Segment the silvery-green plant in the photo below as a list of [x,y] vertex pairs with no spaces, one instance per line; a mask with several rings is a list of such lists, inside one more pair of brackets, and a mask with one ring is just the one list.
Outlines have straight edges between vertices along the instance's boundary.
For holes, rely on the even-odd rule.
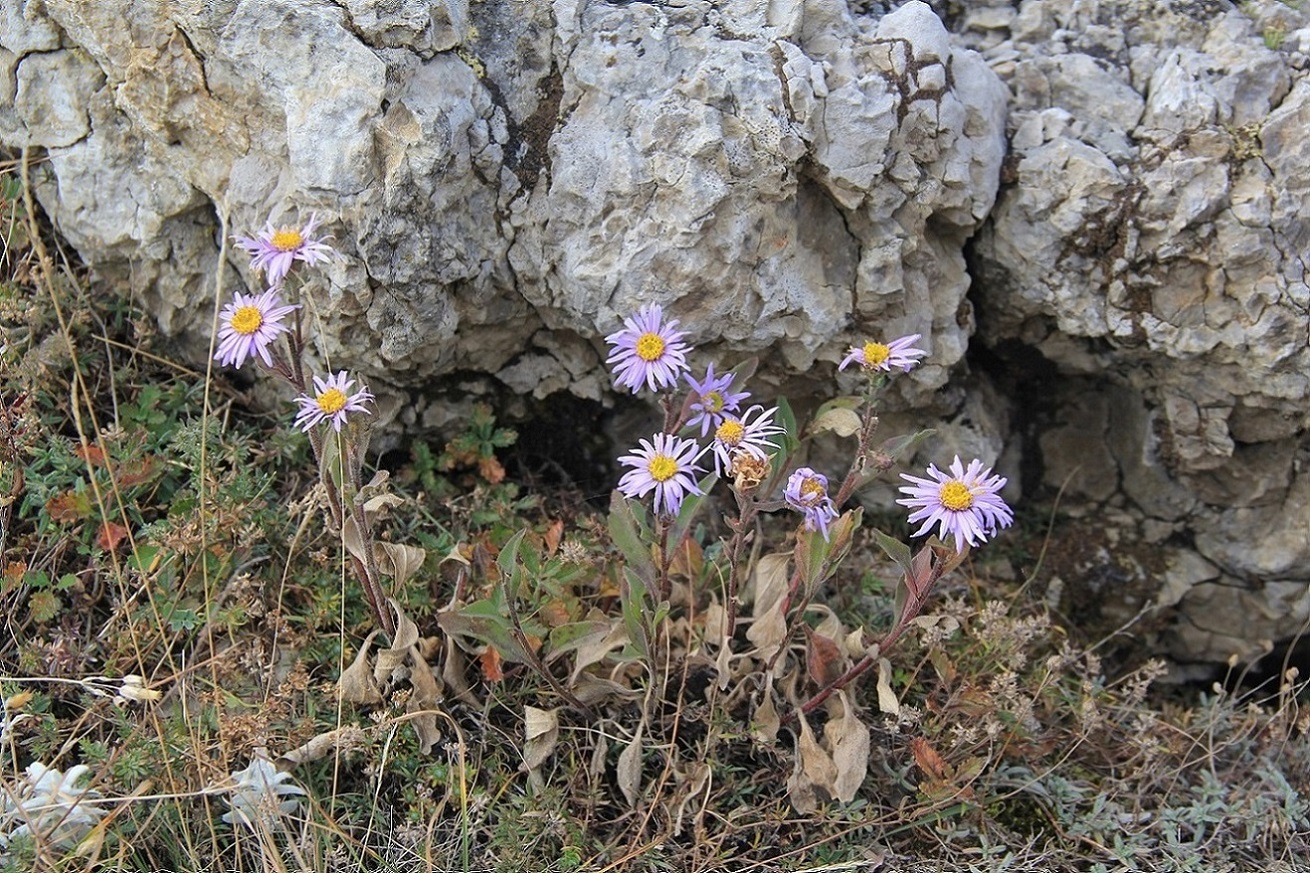
[[252,828],[270,823],[283,815],[288,815],[298,811],[300,804],[296,797],[306,795],[305,789],[287,781],[291,778],[289,773],[279,771],[267,758],[256,755],[245,769],[230,774],[234,783],[229,800],[230,811],[222,815],[222,820],[233,824],[238,823]]
[[39,844],[63,850],[76,846],[99,822],[105,813],[96,803],[99,792],[76,785],[89,770],[86,765],[77,765],[64,772],[35,761],[27,767],[23,778],[3,786],[3,795],[0,799],[0,848],[6,848],[15,840],[27,837],[36,840]]

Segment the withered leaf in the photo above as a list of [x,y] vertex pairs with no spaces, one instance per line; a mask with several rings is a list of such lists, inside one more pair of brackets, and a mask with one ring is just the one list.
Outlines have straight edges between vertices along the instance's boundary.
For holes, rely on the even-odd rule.
[[835,641],[810,629],[808,625],[803,625],[806,637],[806,666],[810,678],[820,688],[825,688],[840,678],[845,669],[845,655]]
[[899,702],[890,684],[892,669],[890,662],[887,658],[879,658],[878,666],[877,689],[879,708],[882,712],[895,716],[899,715],[900,711]]
[[107,551],[113,551],[129,535],[129,529],[123,525],[110,521],[102,522],[96,541],[98,546]]
[[796,743],[796,763],[792,774],[788,781],[788,793],[793,806],[799,813],[808,814],[817,810],[818,799],[815,788],[822,787],[829,796],[833,796],[837,771],[832,759],[816,740],[803,713],[797,712],[801,730]]
[[789,586],[787,566],[791,556],[786,553],[772,553],[761,557],[756,564],[745,588],[753,603],[753,616],[758,617],[773,608],[776,603],[784,598]]
[[825,727],[825,737],[832,751],[832,759],[838,773],[833,785],[833,792],[836,798],[845,804],[854,799],[867,774],[871,743],[871,736],[868,727],[857,717],[852,704],[845,691],[840,691],[839,695],[844,711],[841,719],[830,720]]
[[523,751],[524,767],[529,770],[535,770],[551,755],[558,740],[559,728],[557,709],[545,710],[530,706],[525,706],[525,743]]
[[392,642],[392,649],[406,649],[419,643],[419,633],[416,623],[406,615],[401,606],[394,598],[388,598],[388,602],[395,612],[397,629],[395,637]]
[[426,557],[426,550],[411,545],[387,542],[377,542],[375,546],[375,555],[380,572],[392,577],[395,581],[395,590],[399,590],[422,566]]
[[616,777],[619,787],[630,807],[635,807],[640,796],[642,761],[642,742],[645,720],[644,716],[637,728],[633,738],[620,754],[617,765]]
[[556,519],[551,522],[543,536],[543,543],[545,547],[546,556],[551,557],[556,553],[563,538],[564,523],[562,519]]
[[756,709],[751,726],[752,737],[758,742],[764,745],[772,745],[776,740],[781,723],[773,698],[772,683],[766,679],[765,687],[761,691],[761,700]]
[[430,668],[418,653],[416,646],[409,649],[413,662],[410,674],[412,692],[406,706],[407,713],[414,714],[413,722],[422,754],[428,754],[441,736],[435,710],[440,698],[440,687]]
[[366,554],[363,536],[353,516],[347,514],[343,521],[342,530],[342,543],[349,553],[362,563],[365,562]]
[[383,699],[368,662],[369,650],[373,640],[380,632],[376,630],[368,634],[351,665],[343,671],[338,681],[338,689],[342,699],[355,703],[366,705],[376,705],[381,703]]
[[490,682],[498,682],[504,680],[504,673],[502,667],[502,660],[499,652],[494,646],[488,645],[479,656],[479,661],[484,678]]
[[785,610],[789,585],[788,566],[790,556],[782,552],[762,556],[756,564],[747,587],[753,594],[753,621],[746,634],[748,640],[757,648],[760,660],[769,661],[785,643],[787,636]]
[[809,429],[811,433],[820,433],[826,431],[830,431],[840,437],[848,437],[860,431],[862,424],[860,416],[850,408],[832,407],[821,411],[812,422]]
[[457,698],[470,705],[477,706],[479,702],[472,692],[464,676],[465,663],[462,651],[453,637],[445,637],[445,657],[443,661],[442,679],[446,687],[450,689]]
[[89,517],[92,511],[91,501],[88,493],[67,491],[50,498],[45,505],[45,509],[49,517],[53,520],[60,523],[73,522]]
[[[364,504],[363,508],[367,518],[372,519],[384,508],[404,505],[404,499],[392,492],[385,492],[367,499]],[[373,479],[365,488],[380,488],[386,485],[386,476],[375,475]],[[386,471],[379,471],[380,475]]]
[[571,685],[587,667],[600,662],[613,650],[627,644],[629,640],[626,628],[621,621],[615,620],[610,624],[597,623],[591,632],[578,639],[574,647],[576,652],[574,669],[570,678]]
[[[692,764],[690,772],[683,776],[684,781],[679,791],[682,799],[678,804],[673,827],[673,836],[681,835],[683,827],[682,823],[686,807],[703,793],[710,782],[711,768],[708,761],[699,761]],[[702,813],[697,815],[696,819],[698,823],[703,813],[702,807]]]
[[909,740],[909,748],[917,766],[930,779],[936,781],[944,781],[954,775],[952,769],[926,739],[918,736]]

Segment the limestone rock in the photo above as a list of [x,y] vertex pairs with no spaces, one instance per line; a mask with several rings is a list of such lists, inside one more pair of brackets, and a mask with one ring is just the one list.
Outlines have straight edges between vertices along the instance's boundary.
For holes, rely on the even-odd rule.
[[1163,525],[1198,552],[1174,561],[1161,597],[1179,610],[1170,646],[1180,658],[1202,660],[1259,654],[1258,641],[1291,635],[1307,608],[1290,590],[1305,586],[1304,477],[1299,473],[1310,409],[1306,266],[1310,190],[1305,177],[1310,100],[1304,57],[1266,37],[1275,6],[1284,33],[1306,25],[1305,16],[1280,4],[1157,3],[1122,0],[1085,4],[1025,0],[999,41],[996,27],[976,28],[964,40],[983,49],[1013,91],[1006,184],[973,250],[984,343],[1023,352],[1054,388],[1047,398],[1042,446],[1047,484],[1069,478],[1087,513],[1126,500],[1150,524]]

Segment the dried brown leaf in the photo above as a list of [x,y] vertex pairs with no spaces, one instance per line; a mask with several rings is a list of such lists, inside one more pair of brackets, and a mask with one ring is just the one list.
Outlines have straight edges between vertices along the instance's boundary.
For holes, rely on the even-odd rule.
[[484,679],[489,682],[498,682],[504,680],[504,674],[502,666],[502,659],[498,649],[489,644],[479,657],[479,661]]
[[829,408],[814,419],[809,428],[810,432],[816,434],[825,431],[830,431],[840,437],[848,437],[860,431],[862,424],[860,416],[852,410],[844,408]]
[[564,523],[562,519],[556,519],[551,522],[543,536],[543,543],[545,547],[546,557],[552,557],[556,553],[563,538]]
[[950,778],[953,774],[952,770],[939,753],[923,737],[914,737],[909,742],[909,748],[917,766],[932,781],[943,781]]
[[797,712],[801,731],[797,738],[795,767],[788,781],[788,792],[793,806],[799,813],[808,814],[817,810],[818,798],[815,789],[821,787],[831,796],[833,792],[832,788],[837,776],[836,768],[831,758],[817,741],[803,713]]
[[418,739],[421,753],[427,755],[441,736],[435,711],[441,696],[441,689],[431,669],[419,654],[416,646],[409,649],[413,661],[410,677],[412,692],[406,705],[406,712],[414,715],[412,720]]
[[837,776],[833,785],[833,794],[840,802],[847,803],[854,799],[867,774],[871,743],[871,736],[868,727],[856,716],[854,708],[845,692],[839,693],[844,710],[842,718],[830,720],[825,727],[825,737],[832,752],[832,759],[837,771]]
[[347,515],[343,521],[341,536],[343,545],[350,554],[363,564],[366,558],[366,551],[364,539],[353,516]]
[[642,741],[645,724],[644,716],[637,728],[633,738],[620,754],[617,765],[616,776],[619,787],[630,807],[635,808],[640,795],[642,760]]
[[772,745],[776,740],[781,724],[780,718],[774,702],[771,682],[766,682],[765,686],[762,691],[762,699],[756,709],[752,722],[751,730],[753,738],[758,742],[765,745]]
[[388,598],[388,602],[396,613],[397,621],[396,620],[397,630],[391,648],[395,650],[407,649],[418,644],[420,638],[416,623],[405,614],[400,604],[393,598]]
[[878,664],[877,692],[880,711],[896,717],[901,712],[899,702],[890,684],[892,669],[890,662],[887,658],[880,658]]
[[[372,519],[384,508],[403,505],[404,499],[394,493],[386,492],[377,495],[365,501],[363,508],[367,518]],[[366,488],[371,487],[382,487],[385,483],[385,478],[380,480],[376,475]]]
[[558,740],[559,728],[557,710],[545,710],[530,706],[525,706],[525,743],[523,751],[524,767],[529,770],[535,770],[550,756]]
[[381,703],[383,699],[368,663],[369,647],[379,631],[369,633],[352,663],[342,673],[338,681],[338,690],[343,700],[365,705],[376,705]]
[[774,608],[777,603],[785,598],[789,586],[788,563],[791,557],[789,553],[772,553],[761,557],[755,566],[746,586],[746,593],[750,595],[753,601],[753,616],[757,618]]
[[463,652],[454,637],[445,637],[445,655],[441,677],[446,687],[452,690],[455,697],[472,706],[478,706],[479,702],[468,684],[464,674],[465,662]]
[[[680,790],[681,799],[677,807],[673,827],[673,836],[681,835],[683,828],[682,823],[686,808],[689,804],[705,791],[710,783],[711,769],[709,761],[699,761],[692,764],[690,772],[683,777],[685,781]],[[703,805],[702,810],[696,817],[698,825],[703,812]]]
[[426,551],[420,547],[388,542],[375,543],[375,555],[380,571],[396,580],[394,590],[399,590],[422,566],[426,557]]
[[583,672],[571,682],[571,690],[576,698],[582,703],[589,706],[604,701],[610,702],[632,700],[642,696],[640,691],[614,681]]
[[809,677],[819,688],[825,688],[837,680],[846,669],[846,659],[844,653],[835,641],[810,629],[808,625],[803,625],[806,637],[806,666]]
[[600,662],[612,651],[625,645],[630,641],[627,631],[621,620],[614,620],[609,627],[599,626],[595,632],[578,639],[575,652],[575,665],[569,684],[575,683],[580,675],[587,667]]
[[766,662],[772,659],[788,638],[783,601],[778,601],[770,611],[755,619],[746,632],[747,639],[756,646],[758,659]]

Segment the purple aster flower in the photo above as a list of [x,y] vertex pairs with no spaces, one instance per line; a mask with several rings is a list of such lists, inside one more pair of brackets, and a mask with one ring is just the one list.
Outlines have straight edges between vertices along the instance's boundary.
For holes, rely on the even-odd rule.
[[656,304],[647,304],[636,315],[625,319],[625,328],[606,337],[606,342],[616,348],[606,362],[613,365],[618,384],[637,393],[644,382],[652,391],[675,385],[680,374],[688,369],[685,357],[690,348],[683,340],[684,333],[676,330],[677,319],[662,323],[662,308]]
[[226,305],[220,314],[219,341],[215,358],[221,364],[239,368],[246,359],[257,354],[270,368],[273,363],[268,347],[279,334],[289,330],[282,322],[283,317],[300,307],[293,305],[282,305],[276,288],[271,288],[258,295],[235,294],[232,302]]
[[364,405],[375,398],[367,389],[362,388],[352,394],[350,390],[355,381],[347,378],[347,372],[343,370],[324,378],[314,375],[313,382],[316,390],[314,397],[304,394],[295,399],[300,407],[294,424],[306,432],[322,421],[329,420],[338,433],[351,413],[371,413]]
[[690,407],[694,415],[687,423],[688,428],[700,424],[702,437],[707,436],[711,429],[717,428],[724,420],[725,416],[738,410],[741,402],[750,396],[749,392],[731,392],[731,386],[735,376],[732,372],[716,376],[714,372],[714,364],[708,364],[706,375],[703,381],[698,382],[688,373],[684,378],[697,396]]
[[257,270],[266,270],[269,284],[273,288],[279,288],[297,259],[311,265],[328,260],[334,249],[323,241],[327,237],[314,238],[313,234],[320,222],[315,213],[304,227],[285,226],[275,229],[271,221],[266,222],[265,228],[255,238],[237,237],[236,242],[252,256],[251,266]]
[[804,525],[807,530],[820,530],[826,542],[828,538],[828,523],[838,517],[838,513],[827,491],[828,480],[825,476],[807,467],[797,469],[791,476],[784,491],[784,498],[788,504],[804,514]]
[[734,455],[743,452],[758,459],[768,459],[770,450],[777,450],[778,446],[769,440],[769,436],[784,433],[784,429],[774,424],[771,419],[777,411],[777,406],[766,410],[761,406],[751,406],[740,418],[730,415],[724,416],[722,421],[716,428],[711,446],[715,459],[715,471],[721,475],[732,467]]
[[844,369],[852,363],[859,363],[865,371],[889,371],[896,366],[908,373],[927,353],[921,349],[913,348],[913,344],[921,338],[921,334],[913,334],[895,340],[887,344],[869,341],[858,347],[851,346],[848,354],[839,365],[839,369]]
[[700,468],[695,464],[703,450],[694,440],[681,438],[670,434],[658,433],[653,436],[653,443],[644,439],[640,440],[641,448],[633,450],[632,454],[619,458],[621,463],[634,468],[623,475],[618,484],[619,490],[627,497],[637,498],[655,490],[654,507],[657,513],[663,512],[668,515],[677,515],[686,493],[703,494],[696,483],[696,473]]
[[929,479],[900,474],[913,485],[898,488],[909,497],[896,500],[899,504],[913,510],[908,520],[911,524],[925,522],[913,536],[923,535],[936,523],[941,539],[954,538],[957,552],[963,552],[965,544],[977,546],[995,533],[997,528],[1009,527],[1013,519],[1012,511],[998,494],[1007,481],[1005,477],[991,475],[991,469],[975,458],[965,470],[958,455],[950,467],[950,476],[930,464],[927,470]]

